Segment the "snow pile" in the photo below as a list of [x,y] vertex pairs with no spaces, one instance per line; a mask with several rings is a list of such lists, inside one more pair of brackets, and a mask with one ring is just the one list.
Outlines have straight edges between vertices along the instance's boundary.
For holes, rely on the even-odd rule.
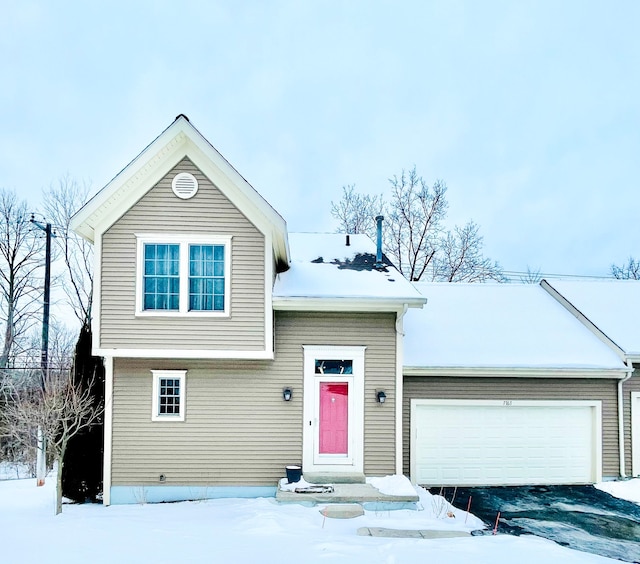
[[416,494],[416,490],[409,480],[409,479],[402,475],[390,475],[383,477],[375,477],[367,478],[367,482],[377,489],[383,494],[388,495],[394,495],[403,496]]
[[628,500],[640,504],[640,478],[635,479],[603,482],[594,485],[599,489],[619,498]]
[[307,482],[302,476],[298,482],[294,482],[290,483],[288,482],[287,478],[282,478],[279,483],[279,489],[282,491],[294,491],[298,488],[305,488],[317,485],[312,483]]

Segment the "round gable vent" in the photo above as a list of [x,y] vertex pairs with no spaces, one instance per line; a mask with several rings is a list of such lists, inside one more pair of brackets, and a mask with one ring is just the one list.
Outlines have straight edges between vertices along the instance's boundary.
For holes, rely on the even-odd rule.
[[197,193],[198,187],[197,179],[191,173],[179,173],[172,179],[172,190],[176,196],[182,199],[190,199]]

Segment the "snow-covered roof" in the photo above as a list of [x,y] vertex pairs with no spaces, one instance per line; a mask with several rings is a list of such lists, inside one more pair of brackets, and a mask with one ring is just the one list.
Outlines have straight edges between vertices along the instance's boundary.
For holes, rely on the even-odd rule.
[[350,309],[360,309],[366,304],[368,310],[377,303],[385,303],[397,309],[399,304],[405,303],[418,308],[426,301],[421,294],[392,266],[387,263],[382,271],[373,267],[376,260],[376,245],[364,234],[353,235],[318,233],[289,233],[289,241],[291,261],[289,270],[278,274],[275,283],[273,293],[274,307],[282,309],[314,302],[318,305],[337,305]]
[[603,333],[608,338],[624,351],[627,356],[636,362],[640,361],[640,281],[634,280],[610,280],[588,281],[560,280],[548,281],[544,281],[559,293],[576,309],[581,313]]
[[408,310],[404,320],[404,367],[454,368],[469,369],[474,368],[576,370],[623,370],[625,365],[612,349],[600,341],[567,310],[538,285],[506,284],[418,283],[414,284],[429,301],[423,310]]

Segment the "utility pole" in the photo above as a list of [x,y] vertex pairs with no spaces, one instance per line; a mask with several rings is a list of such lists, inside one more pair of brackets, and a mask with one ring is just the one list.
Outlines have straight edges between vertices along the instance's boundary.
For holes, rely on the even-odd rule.
[[[48,373],[48,352],[49,330],[50,302],[50,279],[51,257],[51,238],[56,236],[52,234],[52,227],[51,223],[44,224],[37,221],[32,213],[30,222],[40,229],[45,232],[46,238],[45,271],[44,285],[42,334],[41,355],[41,387],[43,395],[46,391],[46,380]],[[46,441],[41,428],[38,428],[38,441],[36,467],[36,472],[37,486],[43,486],[45,483],[46,469]]]

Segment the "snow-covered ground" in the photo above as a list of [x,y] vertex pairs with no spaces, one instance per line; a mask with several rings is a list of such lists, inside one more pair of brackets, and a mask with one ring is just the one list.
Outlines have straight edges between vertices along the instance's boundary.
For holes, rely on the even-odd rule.
[[595,485],[596,487],[616,497],[628,500],[640,504],[640,478],[635,479],[603,482]]
[[[501,535],[429,540],[415,539],[395,539],[357,536],[359,527],[379,527],[403,529],[442,529],[470,531],[481,526],[475,517],[459,510],[454,511],[454,517],[447,516],[451,509],[444,499],[419,489],[423,511],[395,511],[367,512],[364,516],[348,520],[324,519],[318,508],[278,504],[272,499],[232,499],[168,504],[120,506],[82,505],[65,505],[62,515],[54,516],[54,480],[51,476],[44,487],[37,488],[33,479],[0,481],[0,529],[4,540],[0,560],[9,563],[56,562],[75,563],[173,563],[179,562],[288,563],[400,563],[420,561],[449,564],[480,564],[560,562],[564,564],[613,563],[618,561],[571,550],[537,537]],[[376,482],[376,486],[392,492],[408,484],[394,477]],[[640,491],[640,479],[619,483],[616,494],[624,498],[625,491],[636,492]]]

